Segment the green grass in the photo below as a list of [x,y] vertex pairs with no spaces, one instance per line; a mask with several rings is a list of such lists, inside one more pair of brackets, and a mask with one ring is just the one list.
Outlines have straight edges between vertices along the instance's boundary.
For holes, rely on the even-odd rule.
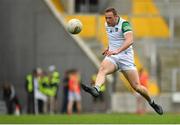
[[131,114],[82,114],[80,115],[38,115],[36,116],[30,115],[14,116],[0,115],[0,123],[10,123],[8,124],[17,123],[17,124],[24,123],[22,124],[29,123],[29,124],[33,123],[40,124],[38,123],[51,124],[55,124],[53,123],[59,124],[63,123],[64,124],[76,123],[86,124],[86,123],[91,124],[91,123],[98,124],[121,124],[140,124],[138,123],[144,124],[142,123],[147,124],[171,124],[180,123],[180,114],[167,114],[160,116],[156,114],[147,114],[143,115]]

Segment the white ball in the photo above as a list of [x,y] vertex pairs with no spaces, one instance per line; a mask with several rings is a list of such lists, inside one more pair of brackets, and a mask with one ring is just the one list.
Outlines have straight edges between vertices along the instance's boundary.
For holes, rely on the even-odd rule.
[[73,19],[69,20],[67,24],[67,28],[68,32],[70,32],[72,34],[77,34],[81,32],[83,24],[82,26],[82,24],[80,20],[76,19]]

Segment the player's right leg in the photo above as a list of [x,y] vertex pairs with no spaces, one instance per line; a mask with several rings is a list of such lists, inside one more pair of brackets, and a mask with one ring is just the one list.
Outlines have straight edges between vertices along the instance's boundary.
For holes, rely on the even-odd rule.
[[105,82],[106,75],[110,74],[116,71],[116,65],[109,60],[108,59],[104,59],[102,62],[98,72],[96,80],[95,85],[94,87],[90,87],[86,85],[82,84],[81,85],[84,90],[89,93],[93,96],[95,97],[99,96],[100,88]]
[[104,61],[102,62],[98,72],[97,77],[95,82],[95,86],[99,86],[99,87],[103,85],[105,82],[106,75],[111,74],[115,72],[117,68],[116,69],[117,66],[109,60],[108,59],[104,59],[106,60],[102,60]]

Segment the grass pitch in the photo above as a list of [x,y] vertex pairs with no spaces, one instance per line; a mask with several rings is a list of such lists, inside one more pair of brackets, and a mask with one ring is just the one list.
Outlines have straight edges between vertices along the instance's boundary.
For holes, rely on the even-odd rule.
[[131,114],[82,114],[80,115],[35,115],[37,116],[30,115],[14,116],[0,115],[0,123],[7,124],[5,123],[12,124],[14,123],[19,124],[29,124],[33,123],[38,124],[42,123],[43,124],[180,124],[180,114],[167,114],[160,116],[156,114],[147,114],[143,115]]

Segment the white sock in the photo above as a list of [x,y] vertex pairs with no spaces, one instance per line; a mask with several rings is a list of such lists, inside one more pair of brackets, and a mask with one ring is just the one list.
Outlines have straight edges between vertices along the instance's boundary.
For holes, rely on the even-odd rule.
[[96,85],[95,86],[95,87],[99,93],[100,90],[100,86]]
[[152,98],[151,101],[148,103],[150,104],[154,103],[153,102]]

